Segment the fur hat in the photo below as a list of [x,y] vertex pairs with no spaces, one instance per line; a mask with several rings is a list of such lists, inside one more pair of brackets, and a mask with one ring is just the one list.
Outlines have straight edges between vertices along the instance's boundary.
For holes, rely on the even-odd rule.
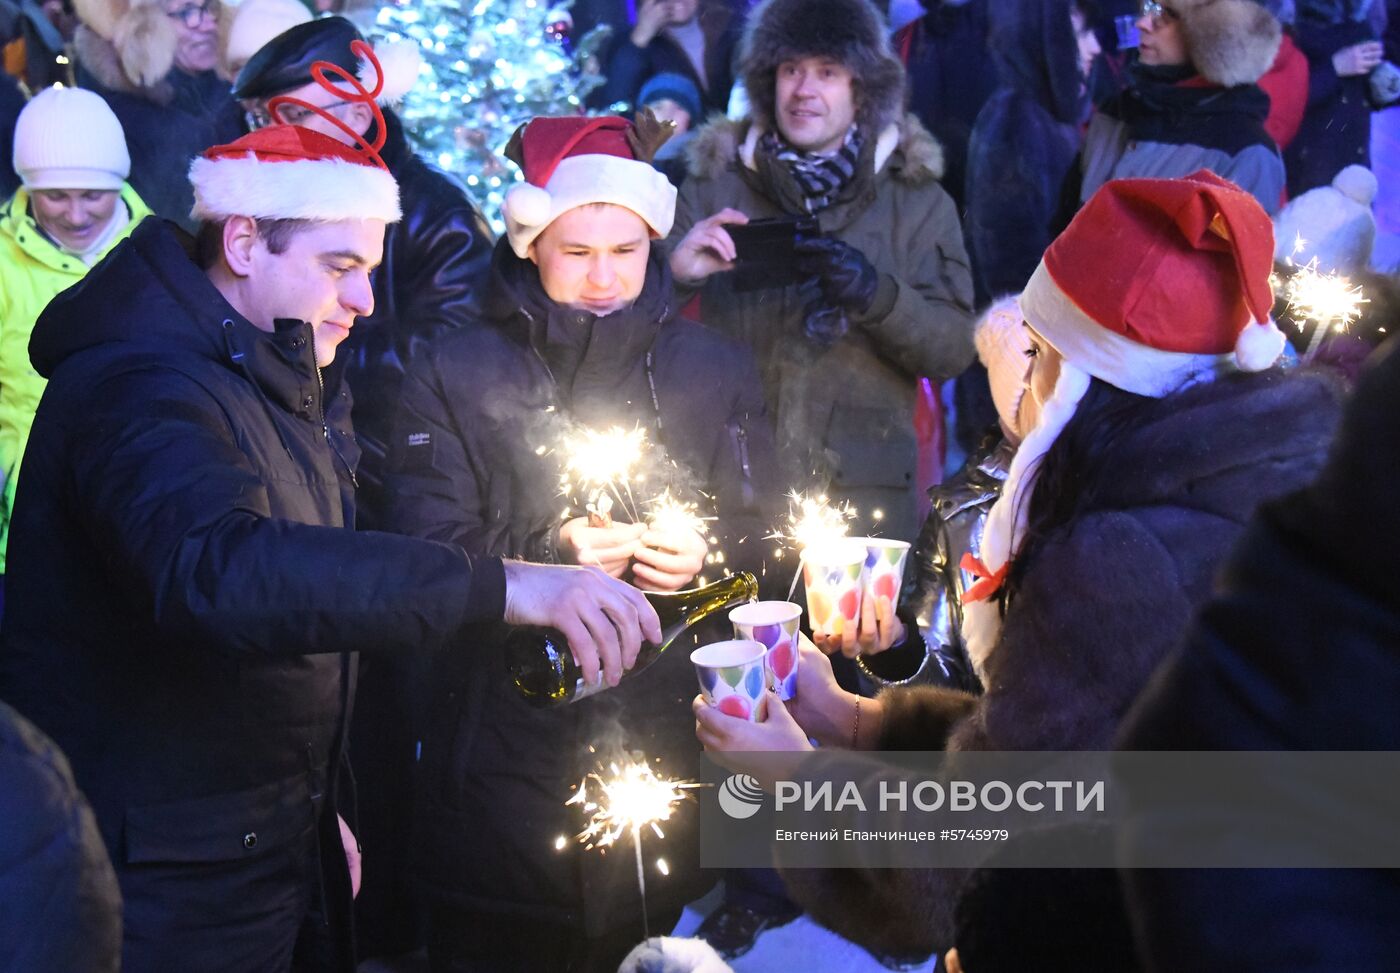
[[829,57],[845,65],[853,75],[857,107],[857,121],[867,132],[878,133],[903,115],[905,70],[890,46],[883,16],[868,0],[765,0],[751,12],[740,50],[739,68],[755,120],[770,131],[775,127],[775,80],[777,67],[785,61],[806,57]]
[[1255,83],[1270,69],[1277,55],[1282,37],[1281,24],[1264,6],[1254,0],[1170,0],[1170,7],[1180,16],[1182,33],[1192,65],[1204,79],[1224,87]]
[[731,967],[725,963],[713,947],[703,940],[667,936],[650,938],[637,946],[625,957],[617,973],[732,973]]
[[118,58],[122,73],[135,88],[151,88],[168,75],[173,66],[178,40],[175,22],[167,16],[160,0],[74,0],[74,9],[83,25],[112,46]]

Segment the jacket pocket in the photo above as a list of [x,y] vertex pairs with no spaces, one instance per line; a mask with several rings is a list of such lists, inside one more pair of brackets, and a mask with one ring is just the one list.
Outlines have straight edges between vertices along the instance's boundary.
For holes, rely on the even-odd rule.
[[829,421],[825,443],[834,483],[846,487],[885,487],[903,489],[913,486],[917,448],[912,426],[913,419],[895,410],[852,406],[838,403],[833,410]]
[[128,807],[124,819],[125,860],[127,864],[152,863],[211,863],[252,858],[309,834],[314,827],[316,813],[306,776],[299,776],[241,791],[191,799]]
[[751,466],[749,437],[747,429],[741,420],[733,419],[727,423],[727,432],[731,453],[737,472],[737,480],[740,489],[739,504],[743,509],[753,508],[756,499]]

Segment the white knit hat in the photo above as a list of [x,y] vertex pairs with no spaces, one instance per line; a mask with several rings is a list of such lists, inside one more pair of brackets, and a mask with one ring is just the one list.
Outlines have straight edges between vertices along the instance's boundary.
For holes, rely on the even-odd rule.
[[1303,266],[1317,258],[1319,272],[1350,274],[1367,269],[1374,245],[1377,226],[1370,207],[1378,191],[1378,181],[1370,169],[1351,164],[1340,171],[1329,186],[1317,187],[1301,194],[1285,205],[1275,218],[1275,259]]
[[233,13],[225,42],[223,57],[226,65],[241,69],[265,44],[289,29],[312,19],[309,9],[299,0],[243,0]]
[[1026,389],[1026,382],[1030,369],[1029,351],[1031,339],[1016,296],[1008,296],[997,300],[977,323],[974,330],[975,343],[980,361],[987,370],[992,398],[998,414],[1005,428],[1013,433],[1019,442],[1026,432],[1018,427],[1019,406]]
[[130,173],[130,158],[122,126],[105,101],[92,91],[76,88],[52,87],[40,92],[20,111],[14,134],[13,166],[28,190],[55,189],[120,190]]

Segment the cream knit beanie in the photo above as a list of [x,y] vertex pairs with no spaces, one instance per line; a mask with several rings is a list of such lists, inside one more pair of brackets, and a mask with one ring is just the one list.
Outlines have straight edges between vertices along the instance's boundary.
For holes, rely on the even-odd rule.
[[54,87],[41,91],[20,112],[15,129],[12,165],[28,190],[57,189],[120,190],[130,173],[130,156],[121,124],[103,99],[92,91],[76,88]]

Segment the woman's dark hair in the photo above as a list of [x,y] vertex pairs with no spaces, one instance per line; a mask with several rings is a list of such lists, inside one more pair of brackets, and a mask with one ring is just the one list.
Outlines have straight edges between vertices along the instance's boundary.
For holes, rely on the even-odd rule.
[[1124,391],[1093,377],[1074,415],[1041,460],[1033,491],[1028,501],[1023,496],[1021,503],[1029,502],[1027,531],[1019,551],[1012,562],[1004,589],[1003,608],[1013,599],[1026,572],[1033,563],[1046,537],[1075,518],[1083,510],[1092,505],[1101,486],[1107,482],[1106,459],[1123,432],[1141,424],[1150,412],[1159,407],[1160,400]]

